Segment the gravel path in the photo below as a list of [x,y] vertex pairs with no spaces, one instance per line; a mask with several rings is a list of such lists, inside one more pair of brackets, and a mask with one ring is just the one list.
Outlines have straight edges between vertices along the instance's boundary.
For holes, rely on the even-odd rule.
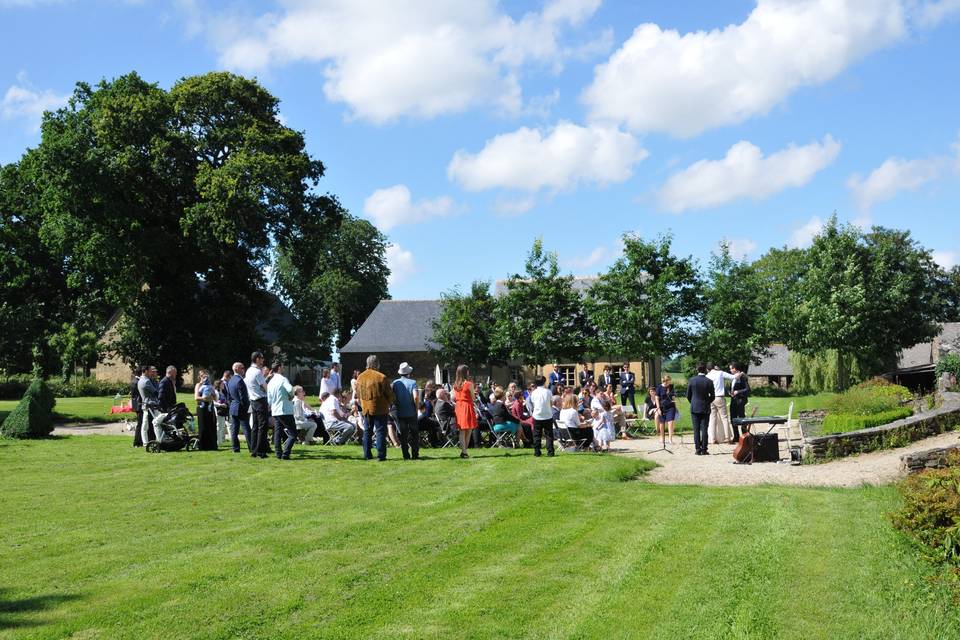
[[77,423],[62,426],[60,425],[55,426],[53,435],[132,435],[132,431],[126,431],[124,422],[106,423],[91,423],[87,424]]
[[675,453],[650,452],[660,444],[652,439],[617,441],[614,448],[617,453],[638,456],[657,462],[660,466],[650,472],[647,477],[650,482],[661,484],[685,484],[715,486],[734,486],[768,484],[832,487],[856,487],[864,484],[875,485],[887,484],[904,476],[900,468],[900,455],[931,448],[960,444],[960,432],[947,432],[900,448],[873,452],[822,463],[793,466],[786,462],[745,465],[734,464],[732,458],[733,445],[709,445],[709,456],[695,456],[691,436],[686,436],[682,445],[678,439],[674,439],[678,443],[667,447]]

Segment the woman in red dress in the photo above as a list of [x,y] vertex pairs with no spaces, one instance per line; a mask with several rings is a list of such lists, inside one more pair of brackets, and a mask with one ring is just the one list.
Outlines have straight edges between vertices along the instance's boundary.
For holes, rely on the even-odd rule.
[[474,401],[474,384],[469,380],[470,374],[468,366],[463,364],[457,367],[454,387],[456,420],[459,431],[459,439],[461,450],[460,458],[468,458],[467,447],[473,429],[477,428],[478,422]]

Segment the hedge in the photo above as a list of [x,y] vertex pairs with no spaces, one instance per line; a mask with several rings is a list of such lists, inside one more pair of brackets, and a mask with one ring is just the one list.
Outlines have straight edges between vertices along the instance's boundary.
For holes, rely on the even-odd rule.
[[33,395],[25,395],[19,404],[7,417],[0,428],[0,433],[6,437],[22,439],[48,437],[53,431],[53,423],[51,414],[41,406]]
[[927,557],[935,561],[944,563],[956,586],[960,586],[960,454],[954,454],[949,460],[949,467],[941,469],[931,469],[910,476],[898,486],[904,501],[903,506],[890,516],[894,526],[910,535],[921,545]]
[[[129,383],[103,381],[92,378],[75,378],[69,383],[63,383],[62,380],[50,379],[45,381],[54,397],[112,396],[119,392],[123,394],[129,394]],[[0,400],[18,400],[24,395],[34,379],[31,375],[15,375],[0,379]]]
[[849,414],[843,413],[826,415],[821,430],[823,434],[838,433],[844,433],[884,425],[905,418],[910,417],[913,413],[912,409],[903,407],[869,415]]
[[[826,407],[829,413],[846,414],[865,416],[885,413],[901,407],[902,402],[911,398],[911,392],[904,387],[892,384],[881,379],[874,379],[855,386],[842,393],[831,398]],[[885,423],[877,422],[873,426]]]

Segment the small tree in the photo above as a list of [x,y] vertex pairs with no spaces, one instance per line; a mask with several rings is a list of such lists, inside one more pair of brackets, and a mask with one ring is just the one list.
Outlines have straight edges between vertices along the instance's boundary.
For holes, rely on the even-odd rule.
[[5,437],[23,439],[47,437],[52,433],[53,429],[52,415],[42,407],[35,397],[27,393],[16,407],[5,419],[0,430]]
[[931,339],[939,332],[937,296],[933,274],[935,270],[930,253],[917,245],[908,232],[875,227],[865,235],[854,226],[839,226],[835,215],[815,239],[808,253],[809,266],[799,283],[800,303],[797,312],[800,330],[792,339],[791,348],[809,356],[831,350],[837,355],[837,390],[844,390],[852,382],[847,364],[850,356],[857,358],[862,375],[886,372],[895,367],[899,353],[906,348]]
[[697,319],[702,308],[700,279],[693,258],[678,258],[671,253],[672,236],[661,236],[652,243],[628,233],[623,237],[624,252],[607,273],[601,275],[591,288],[586,302],[588,318],[596,333],[593,341],[594,351],[639,358],[650,361],[660,356],[688,352],[691,346]]
[[51,414],[56,404],[55,396],[49,386],[42,379],[34,379],[25,392],[24,397],[32,397],[48,412]]
[[501,364],[507,359],[504,350],[498,351],[494,349],[494,329],[497,317],[497,306],[495,298],[490,294],[490,283],[486,281],[474,281],[468,295],[463,295],[457,288],[441,295],[441,312],[433,322],[433,340],[437,346],[432,352],[439,361],[449,364],[466,363],[474,368],[486,365]]
[[697,337],[693,354],[701,361],[723,364],[731,360],[744,365],[751,361],[758,364],[769,342],[762,298],[762,285],[759,275],[749,264],[732,258],[727,244],[722,242],[719,254],[712,255],[703,294],[704,312],[702,317],[703,329]]
[[101,356],[101,347],[98,340],[97,334],[92,331],[82,331],[74,324],[64,323],[60,331],[49,338],[49,345],[61,358],[61,373],[64,382],[68,382],[78,366],[82,368],[85,377],[89,377],[90,371]]
[[560,276],[556,253],[543,251],[542,240],[538,238],[534,242],[525,264],[525,273],[512,275],[506,282],[507,291],[499,300],[492,351],[533,366],[542,365],[553,359],[571,361],[580,359],[586,350],[587,340],[587,327],[583,309],[583,301],[573,286],[573,276]]

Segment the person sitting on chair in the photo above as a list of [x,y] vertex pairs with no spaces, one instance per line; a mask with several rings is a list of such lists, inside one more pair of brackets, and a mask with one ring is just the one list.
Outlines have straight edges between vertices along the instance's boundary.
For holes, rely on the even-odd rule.
[[593,431],[589,423],[584,423],[581,419],[578,409],[578,402],[577,397],[573,394],[566,394],[563,399],[558,424],[565,427],[578,448],[585,448],[592,445],[593,439]]
[[497,387],[494,392],[494,401],[490,407],[490,412],[492,417],[493,429],[495,433],[509,432],[515,436],[517,435],[521,425],[516,420],[504,403],[505,393],[502,387]]
[[434,411],[438,422],[444,435],[449,439],[454,440],[454,435],[457,430],[455,409],[455,405],[451,402],[449,392],[446,388],[437,389],[436,396],[436,401]]
[[327,396],[322,403],[320,407],[320,412],[322,416],[324,425],[330,440],[336,445],[342,445],[349,441],[355,432],[357,428],[348,421],[348,414],[344,411],[342,403],[338,395],[335,393]]
[[298,385],[293,387],[294,398],[293,403],[294,419],[298,433],[304,431],[303,440],[304,444],[309,445],[315,444],[314,436],[319,424],[307,415],[307,411],[313,412],[305,402],[305,392],[302,386]]
[[520,434],[524,443],[532,443],[532,437],[533,419],[527,410],[521,391],[517,390],[514,394],[512,401],[509,407],[510,414],[513,416],[514,421],[521,425]]

